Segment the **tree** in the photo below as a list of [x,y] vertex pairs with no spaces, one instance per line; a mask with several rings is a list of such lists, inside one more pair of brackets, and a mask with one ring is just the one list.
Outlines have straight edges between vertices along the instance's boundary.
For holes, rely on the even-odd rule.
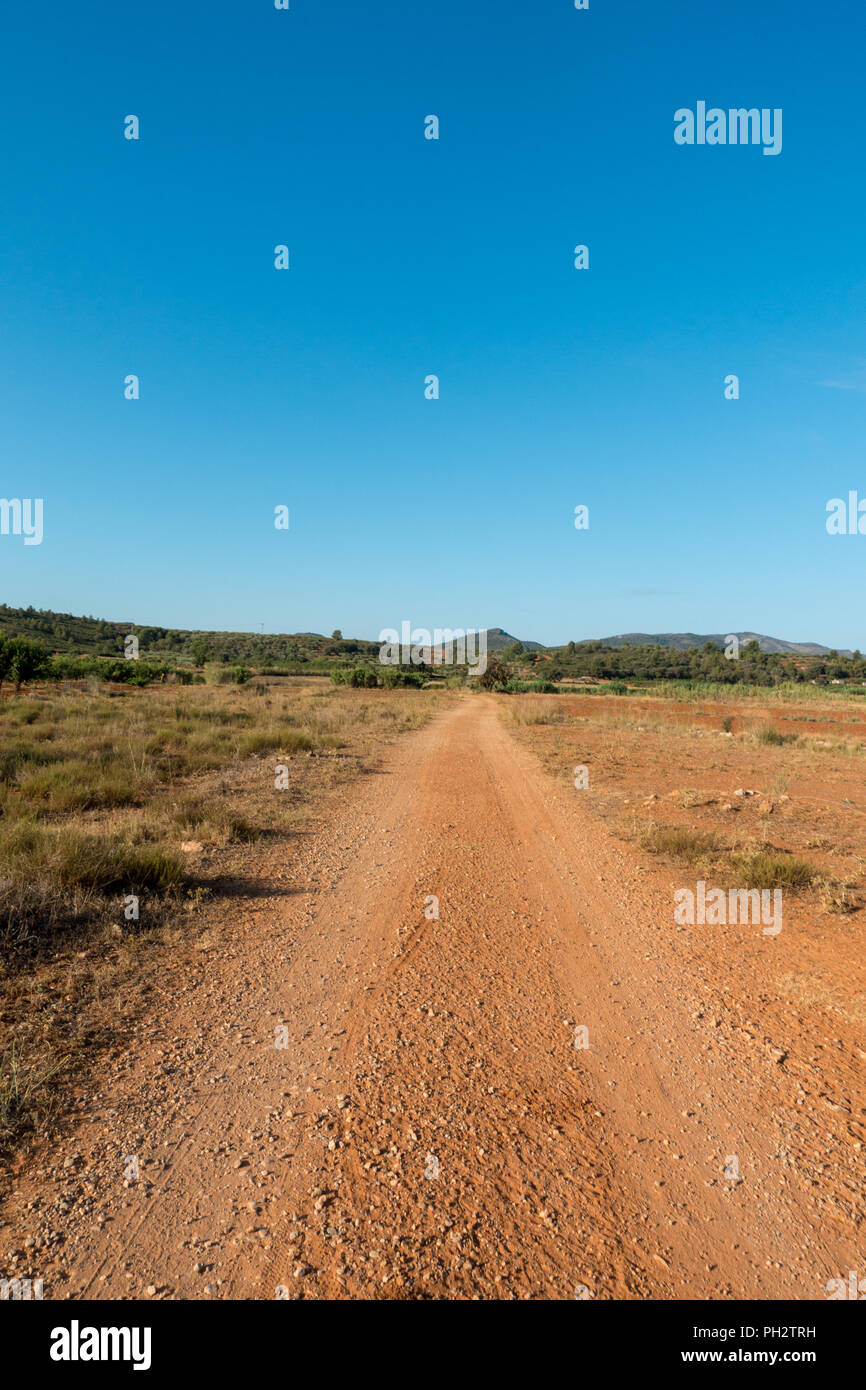
[[489,691],[505,688],[511,678],[511,669],[502,661],[496,657],[491,657],[487,663],[486,669],[478,678],[479,688]]
[[203,667],[207,659],[209,648],[208,642],[202,638],[195,638],[190,644],[190,649],[193,661],[196,667]]
[[23,683],[46,676],[50,665],[48,654],[42,646],[21,637],[14,637],[7,640],[0,640],[0,679],[4,678],[14,682],[17,694]]
[[332,633],[332,640],[343,641],[342,633],[340,629],[335,629]]

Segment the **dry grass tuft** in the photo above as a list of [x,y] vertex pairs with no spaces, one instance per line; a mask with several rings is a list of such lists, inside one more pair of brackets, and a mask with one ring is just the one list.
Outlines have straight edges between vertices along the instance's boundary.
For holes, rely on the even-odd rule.
[[664,826],[652,822],[642,828],[639,838],[641,847],[651,853],[670,855],[690,865],[701,863],[721,848],[715,836],[711,834],[692,831],[684,827]]
[[814,866],[795,856],[756,850],[751,850],[741,853],[731,854],[729,861],[730,868],[736,876],[738,884],[751,889],[798,889],[810,886],[816,874]]

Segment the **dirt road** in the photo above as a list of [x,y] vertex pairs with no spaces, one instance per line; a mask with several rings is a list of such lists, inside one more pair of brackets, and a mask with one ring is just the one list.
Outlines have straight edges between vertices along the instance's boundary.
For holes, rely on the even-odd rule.
[[[41,1255],[50,1297],[387,1298],[825,1298],[825,1282],[859,1266],[859,1144],[848,1168],[827,1163],[828,1146],[814,1116],[823,1083],[804,1052],[717,1003],[730,953],[783,951],[785,943],[746,926],[726,935],[674,924],[670,880],[594,820],[588,795],[548,776],[501,722],[496,699],[472,696],[392,749],[380,771],[356,785],[289,866],[272,865],[273,884],[154,1006],[154,1019],[121,1056],[41,1182],[55,1185],[39,1216],[63,1236]],[[23,1180],[12,1225],[26,1228],[28,1184]],[[588,1048],[575,1047],[577,1027],[588,1029]]]

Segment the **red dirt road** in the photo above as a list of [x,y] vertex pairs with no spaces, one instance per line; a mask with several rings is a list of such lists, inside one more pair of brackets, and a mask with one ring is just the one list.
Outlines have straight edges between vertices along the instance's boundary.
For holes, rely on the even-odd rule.
[[[245,916],[181,983],[169,984],[137,1046],[117,1059],[99,1097],[95,1097],[53,1170],[64,1240],[43,1251],[46,1297],[178,1297],[824,1299],[826,1281],[862,1266],[862,1147],[822,1103],[828,1086],[802,1041],[776,1036],[718,1003],[732,958],[744,952],[762,970],[766,953],[786,951],[786,936],[763,937],[758,929],[675,926],[670,879],[594,820],[586,794],[551,779],[500,722],[496,698],[469,697],[391,750],[378,773],[357,783],[288,867],[270,865],[286,892],[246,902]],[[855,1091],[858,1066],[835,1057],[835,1085]],[[12,1219],[19,1233],[27,1228],[25,1180]],[[140,1177],[124,1185],[122,1164],[134,1154]],[[724,1177],[728,1156],[736,1156],[740,1181]],[[589,1048],[574,1047],[577,1025],[588,1028]],[[424,916],[429,894],[438,897],[438,917]]]

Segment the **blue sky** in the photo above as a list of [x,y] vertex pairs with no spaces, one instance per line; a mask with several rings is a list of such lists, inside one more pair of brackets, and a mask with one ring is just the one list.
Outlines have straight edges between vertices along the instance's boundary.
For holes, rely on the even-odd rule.
[[[268,0],[50,3],[6,11],[0,48],[0,303],[0,496],[45,498],[43,544],[0,535],[0,597],[7,602],[169,626],[376,635],[383,626],[491,626],[549,643],[627,631],[758,631],[866,649],[863,589],[866,536],[827,536],[826,501],[866,487],[866,267],[863,263],[866,17],[850,0],[731,0],[723,5],[596,0],[579,13],[568,0],[296,1],[283,13]],[[753,147],[677,147],[673,112],[701,100],[720,107],[783,108],[783,152],[774,158]],[[573,269],[575,244],[590,246],[590,270]],[[425,115],[440,116],[440,141],[424,140]],[[274,270],[274,246],[289,245],[291,269]],[[140,376],[141,400],[123,399],[127,374]],[[589,531],[573,529],[575,505],[590,506]],[[140,141],[122,138],[128,113],[141,119]],[[723,399],[727,374],[740,376],[740,400]],[[273,528],[276,505],[290,507],[290,531]],[[440,376],[440,400],[425,400],[424,379]]]

